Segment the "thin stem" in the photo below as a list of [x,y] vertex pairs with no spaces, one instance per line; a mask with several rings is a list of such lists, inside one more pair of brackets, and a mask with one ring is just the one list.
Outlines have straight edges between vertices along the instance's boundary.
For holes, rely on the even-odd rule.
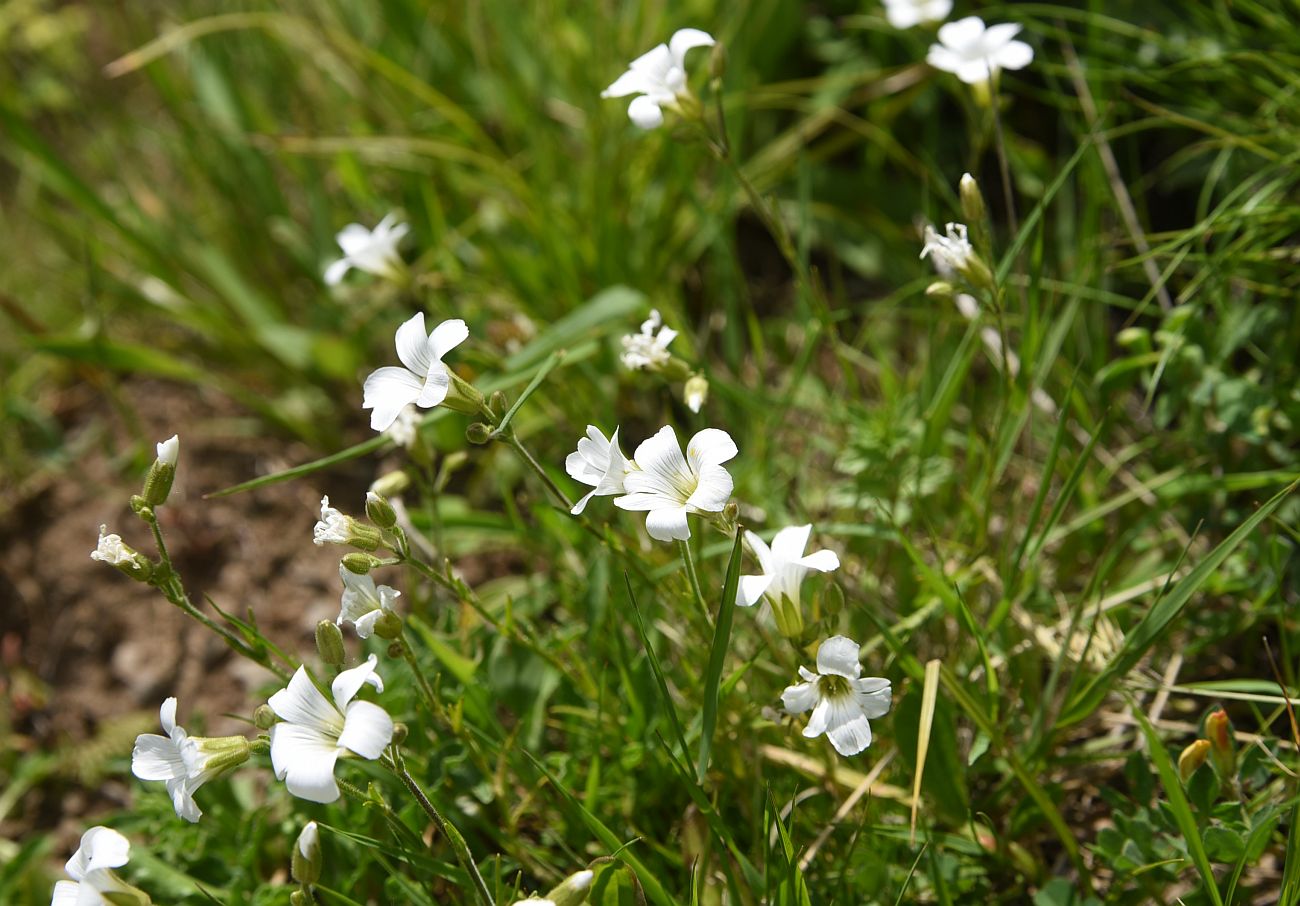
[[712,626],[713,621],[703,596],[702,589],[697,573],[693,555],[689,541],[682,540],[678,542],[687,573],[694,600],[707,626]]
[[411,669],[427,708],[433,717],[445,721],[445,717],[419,662],[405,637],[398,639],[403,658]]
[[394,758],[392,766],[394,771],[420,806],[448,840],[461,866],[468,874],[477,896],[482,906],[495,906],[494,900],[476,864],[464,838],[456,828],[444,818],[428,798],[405,767],[400,755],[394,746],[393,752]]
[[558,486],[512,431],[502,439],[515,450],[524,461],[539,477],[550,491],[563,505],[567,511],[571,511],[574,505],[573,501]]

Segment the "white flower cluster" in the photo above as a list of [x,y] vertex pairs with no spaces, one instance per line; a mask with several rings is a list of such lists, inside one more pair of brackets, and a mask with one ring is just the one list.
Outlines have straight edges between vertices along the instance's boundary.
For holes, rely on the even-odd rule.
[[[931,45],[926,60],[934,68],[954,74],[966,84],[988,83],[1000,70],[1018,70],[1032,63],[1033,49],[1028,44],[1014,39],[1022,27],[1016,24],[1003,24],[988,26],[978,16],[970,16],[943,25],[937,30],[938,43]],[[893,27],[900,29],[944,21],[952,10],[952,0],[883,0],[887,19]]]
[[649,317],[642,323],[639,333],[626,335],[622,338],[623,351],[620,358],[624,366],[633,370],[658,368],[667,365],[671,358],[667,348],[679,333],[664,325],[658,309],[650,310]]

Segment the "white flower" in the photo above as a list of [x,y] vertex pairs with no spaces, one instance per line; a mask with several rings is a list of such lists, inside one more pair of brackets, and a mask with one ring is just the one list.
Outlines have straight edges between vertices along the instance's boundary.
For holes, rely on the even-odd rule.
[[175,467],[177,461],[179,449],[179,440],[178,435],[173,435],[172,437],[162,442],[156,443],[157,460],[167,465]]
[[408,225],[397,222],[396,215],[391,212],[379,222],[373,231],[357,223],[349,224],[337,234],[336,239],[345,257],[330,263],[323,277],[328,285],[337,285],[349,269],[353,268],[381,277],[393,278],[400,273],[402,262],[396,246],[409,230]]
[[[169,696],[160,708],[160,721],[166,736],[142,734],[137,737],[132,754],[132,773],[143,781],[164,781],[177,815],[191,822],[197,822],[202,814],[193,797],[194,792],[210,778],[203,770],[194,745],[184,728],[176,724],[177,699]],[[186,748],[191,750],[190,759],[185,756]],[[198,769],[192,775],[191,765]]]
[[441,358],[468,338],[468,330],[464,321],[459,319],[443,321],[426,336],[424,314],[419,313],[398,327],[395,338],[397,354],[404,367],[387,366],[370,373],[365,382],[363,408],[372,409],[371,426],[374,431],[384,431],[394,422],[404,407],[413,403],[422,408],[435,407],[447,397],[451,378]]
[[78,849],[65,865],[65,871],[73,880],[56,882],[50,906],[110,906],[110,901],[103,896],[107,893],[138,895],[138,891],[123,882],[112,870],[128,863],[130,843],[121,833],[107,827],[97,826],[89,829],[83,835]]
[[139,553],[125,544],[119,535],[107,533],[106,525],[100,526],[97,548],[90,555],[92,560],[104,562],[117,567],[136,568],[147,566],[148,561]]
[[881,717],[889,711],[892,686],[888,679],[873,677],[860,678],[859,645],[842,635],[824,640],[817,653],[817,674],[800,666],[799,673],[805,682],[787,687],[782,694],[782,705],[791,715],[813,710],[803,735],[810,739],[825,733],[838,753],[845,756],[857,754],[870,746],[872,738],[869,720]]
[[621,355],[621,360],[624,366],[632,370],[645,369],[657,369],[667,364],[672,356],[666,348],[679,333],[663,325],[662,319],[658,310],[651,310],[648,319],[642,323],[639,333],[626,335],[621,340],[624,351]]
[[812,529],[810,525],[784,527],[774,536],[770,549],[756,533],[746,531],[745,540],[758,560],[764,574],[757,576],[741,575],[736,602],[743,606],[752,606],[765,596],[770,600],[788,599],[796,608],[800,602],[800,587],[803,579],[810,570],[831,572],[840,566],[837,554],[829,550],[820,550],[806,556],[804,554]]
[[962,81],[968,84],[975,84],[989,81],[996,72],[1002,69],[1018,70],[1028,65],[1033,60],[1033,49],[1026,43],[1012,39],[1022,28],[1017,24],[1001,24],[987,27],[978,16],[970,16],[944,25],[938,29],[939,43],[931,45],[926,60],[932,67],[955,74]]
[[664,122],[663,107],[675,108],[679,97],[688,91],[685,69],[685,56],[690,49],[715,44],[713,37],[698,29],[688,28],[676,31],[667,44],[660,44],[633,61],[626,72],[600,94],[602,98],[615,98],[636,94],[640,95],[629,104],[628,113],[634,124],[643,129],[654,129]]
[[899,29],[907,29],[922,23],[943,21],[952,10],[952,0],[884,0],[886,16],[892,26]]
[[955,272],[967,271],[975,253],[969,240],[967,227],[963,224],[950,222],[945,225],[946,235],[940,235],[932,225],[926,225],[924,233],[925,241],[920,256],[923,259],[930,256],[941,275],[948,276]]
[[721,512],[733,491],[733,480],[722,464],[738,454],[737,446],[729,435],[720,429],[705,429],[694,435],[689,442],[685,458],[672,426],[666,426],[638,446],[633,457],[639,469],[627,474],[623,482],[628,495],[615,499],[615,505],[626,510],[647,512],[646,528],[650,536],[660,541],[685,540],[690,537],[687,513]]
[[340,563],[339,574],[344,584],[341,602],[341,610],[335,624],[350,622],[354,624],[358,636],[363,639],[369,638],[373,633],[376,621],[386,614],[394,613],[393,605],[401,593],[386,585],[378,586],[370,575],[356,575]]
[[314,527],[313,534],[313,542],[319,546],[327,543],[348,544],[352,535],[351,528],[352,518],[330,505],[328,496],[323,496],[321,502],[320,518]]
[[576,481],[593,486],[593,490],[581,498],[570,511],[575,515],[581,514],[592,496],[605,496],[625,493],[624,480],[626,475],[636,469],[636,464],[624,457],[619,444],[617,427],[608,440],[598,428],[588,425],[586,436],[578,441],[576,451],[568,455],[565,464],[567,473]]
[[377,657],[372,654],[364,664],[339,674],[331,684],[332,701],[326,699],[300,665],[287,687],[272,695],[268,703],[281,720],[271,728],[271,758],[276,778],[285,781],[290,794],[319,803],[333,802],[341,795],[333,775],[338,757],[353,754],[368,759],[377,759],[391,740],[394,726],[391,717],[377,704],[353,699],[363,684],[369,683],[382,693],[384,684],[376,672]]
[[398,446],[408,449],[413,445],[418,435],[418,426],[421,420],[421,416],[414,404],[408,404],[401,409],[392,424],[386,429],[386,433]]

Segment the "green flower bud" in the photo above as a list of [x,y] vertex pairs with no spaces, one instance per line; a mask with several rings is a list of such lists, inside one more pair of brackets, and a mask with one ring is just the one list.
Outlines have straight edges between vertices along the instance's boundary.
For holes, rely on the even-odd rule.
[[492,393],[489,398],[489,407],[495,415],[499,417],[504,415],[509,410],[508,399],[505,393],[501,390],[497,390]]
[[829,617],[835,616],[842,611],[845,603],[845,596],[842,588],[837,582],[831,582],[826,588],[821,600],[823,615]]
[[302,890],[295,890],[290,895],[290,902],[291,906],[313,906],[313,899],[310,894]]
[[968,224],[978,224],[983,220],[987,212],[983,197],[976,181],[969,173],[964,173],[959,184],[959,193],[963,215]]
[[301,885],[313,885],[319,881],[321,870],[321,852],[317,823],[313,821],[306,824],[298,837],[292,853],[291,866],[291,877]]
[[485,401],[482,393],[460,377],[453,371],[448,369],[450,384],[448,394],[441,404],[451,410],[473,415],[482,413],[485,406]]
[[390,529],[397,523],[397,516],[391,504],[383,497],[373,491],[368,491],[366,501],[365,508],[368,518],[376,525],[383,529]]
[[703,375],[698,373],[691,376],[686,382],[683,389],[683,397],[688,408],[694,413],[698,413],[707,399],[709,390],[709,382]]
[[392,611],[385,611],[376,620],[373,627],[373,633],[382,638],[390,640],[398,639],[402,635],[403,623],[402,618]]
[[272,708],[267,704],[263,704],[258,706],[253,715],[253,722],[260,730],[268,730],[277,722],[277,716]]
[[350,572],[357,575],[366,575],[373,569],[381,565],[383,561],[372,554],[360,552],[350,552],[341,558],[342,565]]
[[335,623],[329,620],[322,620],[317,625],[315,634],[316,646],[322,661],[332,666],[341,666],[345,660],[345,653],[341,631]]
[[403,647],[400,642],[394,641],[388,646],[387,653],[389,657],[394,659],[403,657]]
[[405,742],[409,734],[409,728],[404,722],[395,722],[393,733],[390,744],[399,746]]
[[586,902],[591,889],[594,873],[590,870],[583,870],[569,876],[559,885],[546,894],[545,899],[549,900],[557,906],[579,906]]
[[493,431],[492,427],[486,424],[479,422],[474,422],[469,425],[466,430],[466,438],[471,443],[480,445],[489,443],[492,439]]
[[719,82],[724,77],[727,64],[727,55],[723,44],[720,42],[714,44],[710,55],[709,64],[710,79],[715,82]]
[[395,470],[380,477],[373,482],[369,490],[386,498],[390,498],[400,495],[411,485],[411,478],[405,470]]
[[927,297],[939,301],[947,301],[952,299],[956,292],[952,284],[947,281],[941,280],[932,283],[926,288],[925,293]]

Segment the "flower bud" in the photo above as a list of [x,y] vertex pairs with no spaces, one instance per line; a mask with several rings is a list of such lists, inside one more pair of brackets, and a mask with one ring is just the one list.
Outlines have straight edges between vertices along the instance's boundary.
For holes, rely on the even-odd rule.
[[366,575],[373,569],[381,565],[383,561],[372,554],[360,552],[350,552],[341,558],[342,565],[350,572],[357,575]]
[[146,477],[142,497],[149,506],[156,507],[163,504],[169,495],[174,479],[179,448],[178,436],[174,435],[169,439],[156,445],[157,457]]
[[1151,335],[1148,329],[1141,327],[1128,327],[1117,333],[1115,339],[1117,344],[1126,349],[1135,349],[1146,352],[1151,350]]
[[313,906],[314,902],[311,895],[302,890],[295,890],[290,895],[290,906]]
[[827,587],[821,600],[823,616],[832,617],[840,613],[843,609],[845,601],[844,591],[838,583],[831,581]]
[[683,390],[684,400],[688,408],[694,413],[698,413],[708,396],[709,388],[709,382],[703,375],[698,373],[693,375],[687,380]]
[[317,822],[311,821],[306,824],[298,837],[292,853],[291,864],[291,877],[298,883],[304,885],[313,885],[319,880],[321,871],[321,852]]
[[1197,739],[1183,750],[1178,759],[1178,767],[1180,778],[1184,784],[1188,783],[1195,771],[1203,765],[1207,759],[1211,748],[1209,740],[1204,739]]
[[493,430],[489,425],[479,422],[474,422],[469,425],[466,430],[466,437],[469,442],[478,445],[487,444],[492,440]]
[[391,498],[399,495],[405,491],[411,484],[410,476],[403,470],[396,470],[379,477],[370,486],[370,490],[386,498]]
[[390,529],[397,523],[397,516],[391,504],[383,497],[373,491],[368,491],[365,506],[366,514],[371,521],[382,529]]
[[959,193],[963,215],[967,223],[976,224],[982,222],[986,215],[987,211],[983,197],[976,181],[970,173],[964,173],[959,184]]
[[498,418],[502,416],[509,410],[508,399],[503,391],[499,390],[492,392],[489,398],[489,407]]
[[148,581],[154,571],[154,564],[146,557],[124,543],[118,534],[108,534],[106,525],[101,525],[97,549],[91,553],[91,559],[108,563],[130,577],[139,581]]
[[710,55],[709,64],[709,69],[710,79],[716,82],[720,81],[725,74],[727,63],[727,57],[724,45],[720,41],[713,45]]
[[482,413],[485,406],[483,394],[451,370],[448,369],[450,384],[448,393],[441,405],[452,410],[472,415]]
[[345,660],[345,654],[341,630],[335,623],[329,620],[323,620],[318,623],[315,633],[316,646],[320,657],[323,662],[332,666],[341,666]]
[[399,746],[405,742],[409,734],[409,728],[404,722],[395,722],[393,732],[391,739],[391,744]]
[[254,711],[253,720],[255,726],[262,730],[268,730],[277,722],[277,716],[274,710],[267,704],[262,704]]
[[387,653],[389,657],[394,659],[403,657],[404,653],[402,643],[395,641],[388,646]]
[[925,293],[927,297],[939,301],[946,301],[952,299],[955,293],[955,289],[949,281],[940,280],[932,283],[926,288]]
[[1210,744],[1210,751],[1214,766],[1221,780],[1227,780],[1236,776],[1236,755],[1230,720],[1223,708],[1218,708],[1207,717],[1205,723],[1205,732]]
[[557,906],[578,906],[586,902],[595,874],[590,870],[583,870],[569,876],[559,885],[546,894],[545,899],[550,901]]
[[402,635],[403,623],[402,618],[390,610],[382,613],[375,621],[373,627],[373,634],[385,639],[392,640],[398,639]]

